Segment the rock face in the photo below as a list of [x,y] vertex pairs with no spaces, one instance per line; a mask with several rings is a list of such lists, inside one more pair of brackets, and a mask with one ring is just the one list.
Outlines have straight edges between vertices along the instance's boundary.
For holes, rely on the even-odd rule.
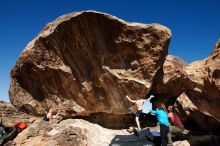
[[[220,77],[219,73],[220,69],[220,39],[209,57],[203,60],[194,62],[188,65],[179,59],[173,56],[168,56],[163,66],[163,70],[161,69],[155,79],[154,84],[152,89],[152,93],[158,94],[160,98],[159,102],[165,102],[167,105],[175,103],[178,107],[176,110],[181,116],[182,120],[189,124],[191,121],[195,122],[198,127],[198,129],[216,131],[220,129],[220,112],[216,109],[219,109],[220,101]],[[195,126],[190,127],[195,129]]]
[[188,93],[192,102],[204,113],[205,113],[211,116],[220,122],[220,112],[216,109],[219,109],[220,101],[220,40],[219,40],[210,56],[209,57],[205,59],[200,61],[194,62],[185,68],[185,76],[186,74],[188,80],[186,85],[188,88]]
[[124,133],[120,130],[113,130],[107,129],[95,124],[90,123],[86,121],[77,119],[72,120],[68,119],[70,120],[65,120],[58,124],[48,124],[48,122],[38,121],[37,121],[21,133],[11,142],[10,143],[11,146],[31,146],[29,145],[36,146],[46,146],[50,145],[63,146],[61,145],[70,146],[109,146],[111,142],[112,139],[117,135],[121,135]]
[[[29,43],[20,56],[11,72],[10,97],[12,104],[20,110],[37,115],[43,115],[48,108],[52,107],[56,110],[60,109],[63,117],[90,117],[88,118],[83,118],[96,123],[105,123],[101,125],[113,128],[112,125],[121,127],[126,121],[129,126],[131,117],[128,110],[130,103],[125,99],[125,95],[129,95],[135,99],[142,97],[149,93],[157,94],[159,98],[158,102],[163,102],[168,105],[175,103],[177,112],[181,115],[182,120],[185,122],[192,120],[196,122],[199,127],[204,130],[220,130],[220,112],[218,111],[220,103],[220,39],[217,43],[212,53],[206,59],[187,64],[176,56],[166,56],[171,34],[169,29],[158,24],[152,24],[128,23],[113,16],[107,14],[91,11],[85,11],[76,13],[67,14],[48,24],[44,29],[34,40]],[[114,123],[116,118],[117,124]]]
[[[69,119],[61,122],[57,124],[53,123],[54,124],[50,123],[39,120],[36,121],[26,129],[20,133],[18,135],[13,141],[10,141],[4,145],[7,146],[54,146],[52,145],[59,146],[64,146],[62,145],[69,146],[113,146],[117,145],[126,146],[144,146],[149,145],[154,146],[154,144],[148,140],[147,140],[146,136],[142,136],[138,137],[133,134],[131,134],[124,130],[113,130],[104,128],[96,124],[91,123],[83,120],[77,119]],[[218,144],[220,140],[220,136],[207,135],[201,136],[191,135],[190,138],[184,141],[178,141],[173,143],[174,146],[186,146],[191,145],[195,146],[206,145],[214,145]],[[144,131],[138,133],[141,134],[146,135],[146,131],[142,133]],[[154,131],[156,129],[151,129]]]
[[[169,55],[167,55],[164,63],[163,66],[158,73],[155,78],[153,87],[151,91],[152,93],[157,94],[161,97],[159,97],[162,101],[168,102],[174,98],[178,97],[181,93],[185,91],[185,89],[183,85],[184,79],[185,78],[183,72],[184,68],[188,65],[184,61],[179,58],[175,56]],[[161,99],[162,98],[164,99]]]
[[10,97],[11,102],[19,109],[26,112],[41,115],[50,107],[63,109],[65,117],[76,115],[89,115],[93,113],[124,114],[128,113],[129,102],[125,98],[126,93],[135,98],[139,98],[146,95],[150,90],[155,76],[163,64],[166,56],[171,34],[169,29],[158,24],[151,24],[127,23],[115,17],[110,15],[92,11],[86,11],[75,13],[67,14],[48,24],[44,29],[34,40],[29,43],[20,56],[11,72]]
[[[195,120],[202,129],[209,130],[214,130],[216,131],[220,129],[220,112],[216,109],[219,109],[220,101],[220,46],[220,39],[217,43],[210,56],[209,57],[203,60],[194,62],[188,66],[184,69],[184,74],[186,78],[184,82],[186,90],[186,94],[185,95],[181,95],[182,97],[176,102],[182,103],[181,107],[182,106],[186,108],[192,112],[189,112],[191,116],[190,117]],[[190,107],[186,107],[185,101],[186,101],[189,100],[193,104],[196,109],[194,109]],[[182,99],[182,102],[180,102],[180,99]]]
[[11,104],[3,102],[4,101],[0,101],[0,118],[2,119],[3,125],[7,126],[11,126],[18,122],[24,122],[28,124],[30,124],[34,122],[34,121],[38,118],[32,115],[29,115],[20,111],[11,105]]
[[199,107],[196,103],[193,102],[190,97],[195,97],[191,95],[191,96],[184,92],[179,96],[175,102],[176,108],[177,106],[176,111],[177,111],[179,115],[185,123],[185,127],[188,129],[195,131],[199,130],[212,131],[218,131],[220,128],[220,124],[218,120],[216,120],[214,116],[206,112],[205,112],[201,109]]

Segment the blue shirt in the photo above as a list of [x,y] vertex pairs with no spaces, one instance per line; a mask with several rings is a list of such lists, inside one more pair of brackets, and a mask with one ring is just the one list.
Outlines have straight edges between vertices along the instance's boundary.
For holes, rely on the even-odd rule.
[[163,125],[169,126],[168,115],[168,113],[166,111],[162,110],[150,110],[151,113],[156,115],[159,123]]

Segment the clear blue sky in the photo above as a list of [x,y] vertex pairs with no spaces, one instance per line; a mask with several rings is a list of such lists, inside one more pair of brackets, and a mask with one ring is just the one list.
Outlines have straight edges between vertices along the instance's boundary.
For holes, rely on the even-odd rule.
[[172,38],[169,49],[169,54],[178,56],[190,64],[193,61],[202,59],[208,56],[212,50],[218,38],[220,38],[220,0],[1,0],[0,3],[0,80],[0,99],[2,100],[9,101],[8,96],[10,71],[14,65],[21,52],[25,47],[27,43],[33,39],[42,29],[47,23],[52,21],[61,15],[76,11],[89,10],[95,10],[108,13],[130,22],[155,23],[159,23],[168,27],[172,30]]

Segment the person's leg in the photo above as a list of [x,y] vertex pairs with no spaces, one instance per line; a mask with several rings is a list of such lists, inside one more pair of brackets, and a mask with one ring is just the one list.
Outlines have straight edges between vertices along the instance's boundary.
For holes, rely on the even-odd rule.
[[160,130],[161,142],[162,146],[167,146],[167,138],[168,128],[169,130],[168,126],[164,125],[161,125],[160,123]]
[[185,130],[184,129],[177,126],[172,126],[172,133],[179,134],[177,133],[181,133]]
[[141,112],[142,111],[138,111],[137,110],[135,119],[138,129],[139,132],[141,130],[140,125],[139,119]]
[[172,144],[172,134],[171,136],[172,132],[172,126],[169,126],[169,130],[167,134],[168,144]]
[[169,131],[169,126],[164,127],[166,128],[165,131],[165,137],[166,145],[168,143],[168,139],[167,135]]
[[173,133],[177,135],[179,139],[185,139],[185,134],[182,132],[184,132],[184,128],[179,127],[177,126],[173,126],[172,129],[171,133]]
[[141,130],[139,121],[139,117],[136,116],[136,120],[135,118],[137,124],[138,130],[139,132]]

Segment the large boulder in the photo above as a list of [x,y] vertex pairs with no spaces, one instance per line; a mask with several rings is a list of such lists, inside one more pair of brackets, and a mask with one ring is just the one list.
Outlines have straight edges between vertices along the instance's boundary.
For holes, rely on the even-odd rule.
[[[216,109],[219,109],[220,101],[220,40],[219,40],[216,45],[209,57],[203,60],[194,62],[188,66],[184,69],[184,74],[186,78],[185,82],[184,80],[184,85],[187,90],[186,91],[187,95],[190,100],[199,110],[202,113],[206,116],[213,117],[211,118],[218,122],[218,124],[213,127],[220,127],[220,112]],[[208,118],[204,118],[206,119],[202,122],[208,123],[206,122]],[[208,127],[208,125],[205,126]]]
[[188,65],[183,61],[177,57],[169,55],[167,56],[162,68],[158,72],[154,80],[153,85],[151,92],[159,96],[158,102],[164,102],[167,106],[175,103],[179,107],[175,110],[179,113],[182,120],[187,123],[191,123],[191,125],[186,124],[187,127],[191,129],[198,127],[195,129],[210,130],[212,131],[220,129],[220,113],[217,109],[219,108],[220,102],[220,65],[220,39],[214,48],[212,53],[208,57],[203,60],[196,61]]
[[[38,120],[20,133],[18,135],[13,141],[10,141],[4,146],[54,146],[52,145],[59,146],[114,146],[118,145],[125,146],[144,146],[149,145],[154,146],[154,144],[148,140],[146,136],[148,132],[146,129],[139,132],[140,136],[141,137],[137,137],[134,133],[129,133],[125,130],[115,130],[104,128],[96,124],[91,123],[87,121],[79,119],[67,119],[69,120],[64,120],[59,123],[50,123],[40,120]],[[216,145],[220,140],[220,136],[216,136],[208,134],[210,135],[199,136],[195,135],[191,135],[188,140],[174,142],[173,144],[174,146],[203,145]],[[159,126],[151,129],[152,131],[159,130]]]
[[192,100],[193,95],[189,95],[189,93],[187,93],[183,92],[177,99],[175,102],[174,106],[176,107],[176,111],[181,118],[182,122],[183,121],[186,128],[194,131],[198,131],[202,130],[209,131],[218,131],[220,128],[220,123],[214,116],[207,112],[206,112],[198,107],[196,103]]
[[176,97],[178,97],[181,93],[185,91],[184,85],[185,77],[183,73],[184,68],[189,64],[186,63],[181,59],[175,56],[169,55],[168,54],[162,68],[158,71],[158,73],[155,78],[153,84],[154,84],[152,88],[151,92],[158,95],[160,102],[163,102],[168,103],[174,101],[175,101]]
[[62,16],[47,25],[39,35],[34,40],[29,43],[20,56],[11,72],[11,80],[9,93],[12,104],[22,111],[38,115],[42,115],[50,106],[57,110],[60,109],[64,112],[63,116],[83,116],[95,113],[122,114],[127,114],[130,105],[124,96],[127,94],[135,98],[139,98],[146,95],[150,91],[155,76],[163,64],[168,51],[167,51],[171,36],[170,29],[158,24],[151,24],[129,23],[110,15],[92,11],[83,11]]
[[29,145],[36,146],[47,146],[51,145],[62,146],[62,145],[69,146],[109,146],[112,140],[117,135],[129,134],[126,132],[125,134],[123,131],[119,130],[112,130],[104,128],[96,124],[93,124],[83,120],[77,119],[68,119],[70,120],[65,120],[58,124],[54,124],[42,121],[39,120],[23,131],[12,141],[14,142],[8,142],[8,145],[15,146],[31,146]]

